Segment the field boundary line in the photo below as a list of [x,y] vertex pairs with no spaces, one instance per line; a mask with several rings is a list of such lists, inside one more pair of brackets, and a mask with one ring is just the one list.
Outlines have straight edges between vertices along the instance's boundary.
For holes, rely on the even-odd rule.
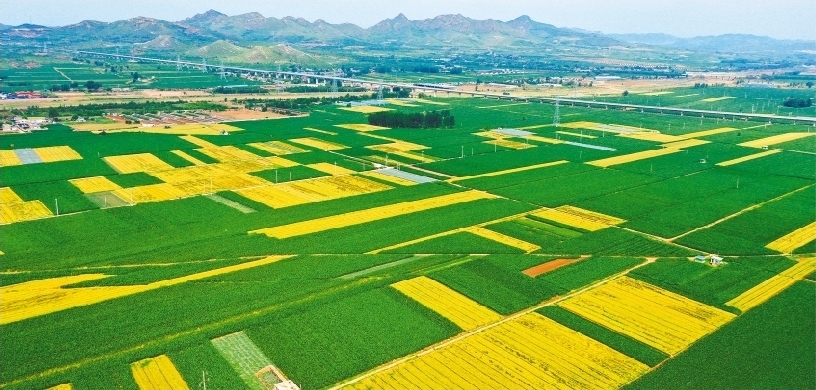
[[777,201],[801,191],[805,190],[816,185],[816,184],[810,184],[794,190],[771,199],[752,205],[720,219],[704,226],[693,229],[689,231],[668,239],[668,241],[673,243],[673,241],[700,230],[709,228],[738,216],[742,214],[759,208],[766,204]]
[[464,339],[505,323],[512,321],[546,306],[551,306],[557,303],[604,284],[612,280],[627,274],[636,269],[655,262],[658,258],[650,257],[646,257],[643,262],[607,277],[589,285],[561,296],[556,296],[548,300],[504,317],[499,320],[472,330],[464,332],[427,347],[417,352],[398,358],[357,376],[336,384],[328,388],[328,390],[338,390],[343,387],[348,386],[367,378],[411,360],[428,354],[446,347]]

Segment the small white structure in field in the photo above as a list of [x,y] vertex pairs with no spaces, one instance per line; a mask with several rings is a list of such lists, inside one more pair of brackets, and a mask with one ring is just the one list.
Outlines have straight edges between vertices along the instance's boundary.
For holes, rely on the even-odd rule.
[[710,264],[713,266],[718,266],[722,264],[723,264],[723,258],[716,255],[711,255],[710,258]]

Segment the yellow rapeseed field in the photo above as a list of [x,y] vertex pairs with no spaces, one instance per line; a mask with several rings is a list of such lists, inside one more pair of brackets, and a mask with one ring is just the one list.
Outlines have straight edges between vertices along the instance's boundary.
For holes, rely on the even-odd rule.
[[318,149],[328,151],[339,150],[348,148],[347,146],[311,137],[307,137],[305,138],[290,139],[289,141]]
[[45,390],[73,390],[73,387],[71,383],[63,383],[65,384],[61,384],[54,386],[53,386]]
[[764,146],[769,146],[778,144],[803,138],[812,136],[816,136],[816,133],[792,132],[790,133],[780,134],[738,144],[740,146],[756,148],[761,148]]
[[615,165],[661,156],[679,152],[682,150],[675,148],[665,148],[661,149],[641,151],[623,155],[601,159],[588,162],[588,164],[604,168]]
[[138,154],[124,155],[104,157],[103,160],[110,165],[113,169],[122,174],[141,172],[153,172],[174,169],[174,167],[161,160],[157,157],[149,153],[142,153]]
[[402,151],[403,152],[420,150],[429,149],[429,148],[423,145],[413,143],[404,141],[397,141],[392,143],[369,146],[365,148],[390,153]]
[[617,225],[627,221],[622,219],[568,205],[564,205],[553,209],[545,209],[533,213],[530,215],[554,221],[558,223],[579,228],[590,231],[594,231],[606,228],[612,225]]
[[748,290],[726,303],[728,305],[739,309],[744,312],[763,303],[769,299],[787,288],[791,285],[816,271],[816,258],[811,257],[800,259],[797,264],[766,280]]
[[735,315],[713,307],[705,305],[682,296],[638,280],[623,276],[561,302],[560,306],[585,318],[617,332],[624,334],[669,354],[674,355],[682,351],[695,341],[712,332],[735,317]]
[[576,122],[563,123],[559,126],[563,127],[577,129],[586,129],[600,131],[619,133],[625,133],[649,131],[649,132],[660,133],[655,130],[615,124],[603,124],[585,121],[578,121]]
[[386,99],[387,102],[394,105],[406,107],[418,107],[419,105],[409,103],[395,99]]
[[488,239],[513,247],[520,249],[528,253],[535,251],[541,248],[540,246],[497,232],[481,227],[474,227],[467,230],[469,232]]
[[340,107],[341,110],[351,111],[354,112],[366,114],[386,111],[390,111],[393,109],[383,107],[375,106],[354,106],[352,107]]
[[710,141],[694,139],[684,139],[684,140],[673,142],[662,144],[661,146],[665,148],[672,149],[682,149],[701,145],[710,143]]
[[333,126],[351,130],[367,132],[368,131],[384,130],[390,128],[366,124],[340,124]]
[[450,181],[456,181],[482,177],[487,177],[498,176],[512,173],[519,172],[536,169],[568,163],[570,161],[564,160],[560,160],[558,161],[538,164],[517,168],[510,169],[482,174],[471,176],[457,177],[447,180]]
[[31,201],[12,203],[0,203],[0,224],[8,224],[48,217],[53,215],[51,211],[39,200]]
[[270,142],[256,143],[251,143],[247,145],[254,147],[258,149],[263,150],[276,155],[283,155],[295,153],[301,153],[307,151],[298,147],[286,143],[281,141],[268,141]]
[[193,195],[187,193],[180,188],[168,183],[162,183],[150,185],[140,186],[124,189],[118,189],[111,192],[121,199],[131,203],[135,203],[158,202],[176,199]]
[[624,355],[580,333],[563,326],[537,313],[531,313],[474,334],[396,365],[362,377],[344,387],[350,389],[492,389],[618,389],[648,371],[648,366]]
[[13,166],[22,165],[22,162],[13,150],[0,150],[0,167]]
[[248,160],[259,159],[260,156],[233,146],[221,146],[219,147],[214,147],[198,149],[196,150],[221,162],[226,162],[238,160]]
[[258,233],[281,239],[360,224],[445,206],[460,203],[469,202],[481,199],[494,199],[495,195],[479,191],[472,190],[458,193],[445,195],[414,201],[404,202],[336,215],[269,228],[254,230],[248,233]]
[[109,191],[113,191],[121,188],[119,185],[111,181],[107,178],[103,176],[97,176],[93,177],[89,177],[69,180],[69,182],[78,188],[82,192],[86,194]]
[[494,139],[496,140],[484,141],[483,143],[494,145],[496,145],[507,148],[519,150],[524,149],[536,147],[536,145],[527,143],[519,142],[507,139]]
[[464,330],[471,330],[499,320],[501,316],[488,308],[453,290],[439,282],[424,276],[402,281],[390,285],[402,293],[446,318]]
[[78,153],[68,146],[55,146],[53,147],[47,147],[33,148],[34,151],[44,163],[53,162],[83,159]]
[[268,264],[285,259],[292,256],[270,256],[265,258],[176,278],[141,285],[67,288],[62,286],[109,277],[103,274],[87,274],[30,281],[0,287],[0,325],[18,321],[74,307],[90,305],[112,299],[158,288],[219,275]]
[[329,174],[334,176],[347,175],[355,173],[355,171],[333,164],[328,163],[324,162],[319,162],[321,163],[308,164],[307,167]]
[[413,101],[416,102],[428,104],[439,105],[449,105],[449,103],[438,102],[430,100],[419,98],[412,98]]
[[281,208],[306,203],[323,201],[381,191],[393,188],[358,176],[333,176],[313,179],[245,189],[236,191],[237,193],[250,199],[267,205],[273,208]]
[[209,142],[197,137],[189,135],[186,135],[178,137],[202,148],[214,148],[219,146]]
[[184,159],[196,165],[206,165],[206,163],[194,157],[183,151],[179,150],[172,150],[171,152]]
[[684,139],[683,137],[659,133],[660,132],[647,132],[637,131],[639,132],[623,133],[619,133],[618,136],[627,138],[664,143],[680,141]]
[[149,358],[138,361],[131,364],[131,368],[132,374],[140,390],[189,390],[189,387],[168,356],[161,355],[154,358]]
[[769,150],[730,160],[722,162],[715,164],[718,166],[728,166],[733,165],[763,157],[781,152],[783,150],[777,149],[772,149],[774,150]]
[[678,136],[685,139],[695,138],[724,133],[735,131],[740,129],[728,127],[722,127],[724,128],[719,128],[689,133]]
[[783,236],[766,245],[766,248],[784,253],[791,253],[796,249],[816,239],[816,222],[807,225]]
[[0,190],[0,203],[18,203],[25,202],[9,187],[2,187]]

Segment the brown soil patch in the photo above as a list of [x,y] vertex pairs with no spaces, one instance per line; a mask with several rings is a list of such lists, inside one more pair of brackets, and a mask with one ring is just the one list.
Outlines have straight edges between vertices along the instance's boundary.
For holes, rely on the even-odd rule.
[[231,120],[246,120],[267,119],[282,118],[287,116],[268,111],[267,112],[245,109],[241,109],[239,110],[228,110],[224,111],[210,112],[210,115],[228,119]]
[[556,269],[573,263],[581,260],[584,258],[576,258],[574,259],[558,259],[552,260],[536,266],[529,268],[523,271],[524,274],[531,277],[536,277],[545,273],[552,271]]

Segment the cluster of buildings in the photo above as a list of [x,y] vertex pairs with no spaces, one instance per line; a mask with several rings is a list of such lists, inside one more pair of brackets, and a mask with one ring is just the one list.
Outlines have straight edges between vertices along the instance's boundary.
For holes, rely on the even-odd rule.
[[18,92],[0,93],[0,99],[26,99],[42,98],[46,97],[39,92],[25,91]]
[[41,130],[45,125],[53,123],[50,119],[42,117],[35,117],[23,118],[19,116],[16,116],[12,119],[10,124],[4,123],[2,126],[2,132],[25,132],[35,130]]

